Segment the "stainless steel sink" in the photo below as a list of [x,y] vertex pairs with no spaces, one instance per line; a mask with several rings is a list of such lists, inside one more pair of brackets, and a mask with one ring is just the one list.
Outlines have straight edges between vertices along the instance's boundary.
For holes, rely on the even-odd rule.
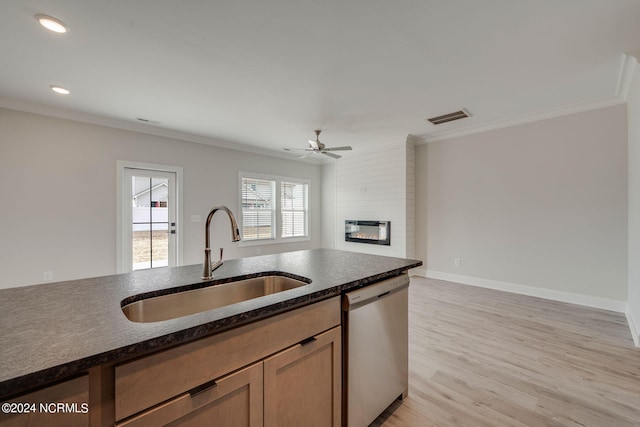
[[275,275],[268,275],[249,279],[245,279],[222,284],[214,285],[202,288],[142,299],[123,306],[122,311],[128,319],[134,322],[153,322],[172,319],[213,309],[256,298],[292,289],[306,285],[306,282],[288,277]]

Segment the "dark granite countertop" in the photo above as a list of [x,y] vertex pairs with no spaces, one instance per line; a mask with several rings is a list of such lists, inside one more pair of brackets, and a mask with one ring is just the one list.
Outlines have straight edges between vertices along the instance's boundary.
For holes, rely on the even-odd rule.
[[[212,334],[340,294],[344,291],[366,285],[421,265],[421,261],[387,257],[327,249],[315,249],[224,261],[224,265],[215,271],[211,282],[201,281],[202,265],[136,271],[131,273],[0,290],[0,397],[5,397],[85,371],[89,368],[145,354]],[[121,301],[142,293],[160,294],[170,288],[195,286],[199,287],[236,277],[250,277],[267,272],[280,272],[309,278],[311,283],[302,287],[171,320],[149,323],[130,322],[121,311]]]

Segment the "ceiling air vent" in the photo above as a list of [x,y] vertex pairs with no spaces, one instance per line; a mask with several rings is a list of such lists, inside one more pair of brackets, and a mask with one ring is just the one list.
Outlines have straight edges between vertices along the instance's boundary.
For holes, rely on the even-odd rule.
[[435,117],[430,118],[426,119],[433,124],[436,125],[452,121],[461,119],[466,118],[471,116],[466,110],[462,109],[461,110],[451,113]]

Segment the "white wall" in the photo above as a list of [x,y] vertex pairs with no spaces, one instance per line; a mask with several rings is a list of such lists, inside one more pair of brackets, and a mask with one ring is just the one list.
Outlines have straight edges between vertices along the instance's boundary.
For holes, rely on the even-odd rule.
[[429,234],[427,228],[428,213],[427,206],[428,195],[427,180],[427,145],[419,145],[414,147],[414,155],[415,163],[414,168],[415,172],[414,179],[415,191],[414,195],[415,201],[415,258],[423,261],[423,266],[419,267],[415,272],[422,271],[423,276],[427,268],[428,253],[427,245]]
[[[417,239],[428,243],[418,244],[417,258],[425,260],[427,272],[433,276],[528,293],[549,297],[616,309],[623,307],[627,299],[627,168],[626,105],[615,106],[417,146],[417,222],[426,221],[428,227],[419,226]],[[454,266],[454,258],[461,258],[460,266]]]
[[336,220],[336,162],[322,164],[321,170],[322,178],[321,213],[321,230],[322,238],[321,243],[322,247],[331,249],[335,248],[337,227]]
[[[411,205],[407,200],[407,167],[414,159],[406,157],[412,152],[407,147],[407,142],[403,141],[375,146],[360,150],[336,162],[336,213],[335,217],[336,235],[336,248],[340,249],[373,254],[402,257],[407,257],[407,219],[412,220],[412,216],[407,217],[407,207]],[[344,238],[344,225],[346,219],[391,221],[391,246],[346,242]]]
[[3,201],[0,216],[0,252],[1,288],[39,283],[43,281],[43,272],[52,270],[55,281],[116,273],[116,160],[122,160],[184,167],[184,217],[183,228],[185,264],[201,263],[204,244],[204,223],[189,223],[190,215],[200,215],[204,221],[211,206],[224,203],[236,212],[238,208],[238,170],[310,179],[312,183],[311,206],[311,241],[298,243],[241,248],[230,240],[228,221],[222,214],[214,219],[213,245],[224,247],[226,259],[256,255],[259,248],[264,254],[317,247],[321,245],[320,203],[321,185],[320,165],[311,164],[209,146],[139,133],[4,109],[0,109],[0,192]]
[[628,216],[628,306],[627,315],[636,345],[640,345],[640,66],[636,65],[635,77],[630,88],[628,96],[628,158],[629,176],[628,201],[629,205]]

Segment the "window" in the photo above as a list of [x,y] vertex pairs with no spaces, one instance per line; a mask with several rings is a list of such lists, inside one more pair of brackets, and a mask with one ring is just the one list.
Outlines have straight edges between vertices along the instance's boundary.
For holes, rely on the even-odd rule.
[[243,244],[276,243],[282,243],[286,241],[309,240],[308,223],[308,201],[309,181],[291,178],[251,174],[252,173],[240,172],[241,200],[241,229]]
[[251,241],[260,240],[271,239],[275,238],[275,205],[274,201],[275,193],[275,181],[256,178],[242,177],[242,209],[242,239]]
[[307,184],[281,181],[281,194],[282,238],[307,236]]

